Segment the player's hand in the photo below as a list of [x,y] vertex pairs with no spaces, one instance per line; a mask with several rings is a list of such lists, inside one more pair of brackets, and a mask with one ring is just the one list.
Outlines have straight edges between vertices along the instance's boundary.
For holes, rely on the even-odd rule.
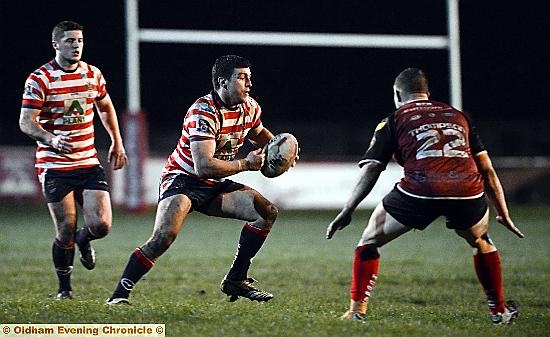
[[326,233],[326,237],[327,239],[331,239],[335,232],[344,228],[350,224],[351,222],[351,214],[341,211],[336,217],[329,225],[327,228]]
[[518,237],[523,238],[525,237],[523,233],[516,227],[510,217],[496,216],[496,220],[503,225],[509,230],[518,236]]
[[247,163],[248,161],[249,170],[253,171],[257,171],[260,170],[263,165],[265,158],[265,154],[261,148],[260,148],[253,151],[249,152],[246,158]]
[[51,146],[55,149],[63,153],[69,153],[71,152],[74,145],[70,143],[71,138],[70,136],[62,135],[57,135],[59,136],[54,136],[51,140]]
[[111,163],[113,169],[116,170],[120,169],[126,165],[128,161],[128,158],[125,151],[124,147],[120,146],[111,145],[108,155],[108,162]]

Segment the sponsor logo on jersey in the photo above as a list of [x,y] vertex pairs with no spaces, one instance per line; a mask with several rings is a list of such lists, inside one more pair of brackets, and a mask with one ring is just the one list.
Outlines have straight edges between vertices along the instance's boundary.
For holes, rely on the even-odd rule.
[[63,117],[63,124],[67,125],[85,123],[85,115],[84,106],[86,106],[86,100],[81,98],[77,99],[66,100],[64,103],[66,108]]

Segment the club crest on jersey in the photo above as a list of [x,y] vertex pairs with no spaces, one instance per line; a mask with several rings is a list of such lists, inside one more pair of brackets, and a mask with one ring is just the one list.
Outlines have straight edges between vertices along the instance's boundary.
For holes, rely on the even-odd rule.
[[25,95],[31,95],[32,93],[32,86],[29,84],[28,83],[25,87],[24,92]]
[[210,134],[212,135],[213,133],[212,127],[210,126],[209,122],[203,119],[199,119],[198,121],[197,130],[203,133]]

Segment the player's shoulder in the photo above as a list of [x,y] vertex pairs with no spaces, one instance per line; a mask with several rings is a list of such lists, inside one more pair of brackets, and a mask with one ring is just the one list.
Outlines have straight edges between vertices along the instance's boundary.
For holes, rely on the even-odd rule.
[[81,60],[80,62],[79,60],[79,67],[83,70],[87,72],[90,72],[97,73],[101,74],[101,70],[98,67],[86,62]]
[[250,113],[256,113],[262,110],[259,104],[253,97],[249,96],[248,96],[245,102],[242,103],[243,106],[246,111]]
[[212,94],[207,94],[200,97],[195,100],[195,101],[190,107],[188,111],[187,115],[194,115],[198,114],[203,115],[216,115],[216,103],[214,98]]

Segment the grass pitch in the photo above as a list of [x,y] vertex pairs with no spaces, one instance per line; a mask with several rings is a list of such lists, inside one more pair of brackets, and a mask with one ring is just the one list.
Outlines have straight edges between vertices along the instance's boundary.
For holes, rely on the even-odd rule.
[[0,205],[0,323],[166,323],[166,336],[407,336],[550,336],[550,330],[550,225],[550,208],[512,208],[513,219],[527,237],[520,240],[493,220],[489,231],[501,254],[506,297],[520,301],[522,312],[515,324],[497,328],[491,325],[482,290],[475,277],[470,249],[463,240],[445,227],[441,219],[426,230],[408,233],[383,248],[379,279],[369,306],[367,323],[344,322],[337,319],[347,308],[352,255],[370,211],[357,211],[351,225],[329,241],[324,238],[325,228],[337,211],[294,212],[282,211],[268,240],[254,261],[249,275],[259,280],[259,287],[273,293],[276,298],[265,304],[242,299],[232,304],[219,290],[219,283],[231,264],[241,226],[240,221],[215,218],[193,213],[188,218],[177,240],[151,271],[137,285],[131,297],[132,306],[107,307],[103,304],[114,288],[132,250],[149,237],[155,213],[130,214],[114,209],[114,228],[107,238],[94,242],[98,263],[92,272],[83,268],[76,257],[73,278],[74,299],[70,301],[55,301],[57,283],[51,260],[51,246],[54,230],[45,205]]

